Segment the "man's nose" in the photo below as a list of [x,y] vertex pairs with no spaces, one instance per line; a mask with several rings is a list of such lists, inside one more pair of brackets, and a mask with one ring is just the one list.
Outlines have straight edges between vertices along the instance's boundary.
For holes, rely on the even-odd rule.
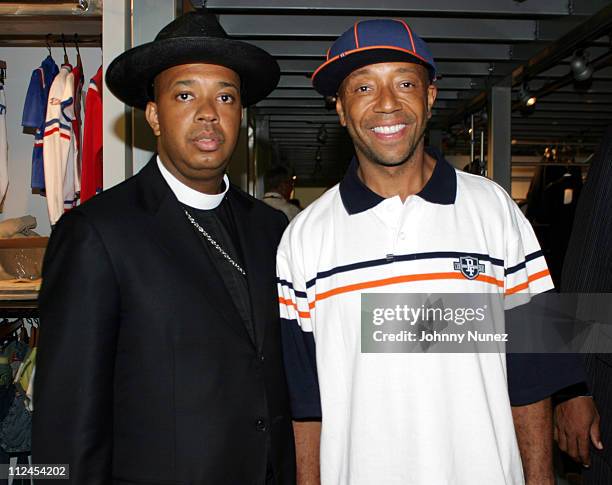
[[201,122],[206,122],[213,123],[218,121],[218,116],[217,107],[213,100],[206,99],[202,99],[199,104],[196,113],[196,121]]
[[385,113],[391,113],[400,109],[400,104],[396,94],[392,86],[387,86],[385,85],[380,88],[376,103],[374,107],[375,111]]

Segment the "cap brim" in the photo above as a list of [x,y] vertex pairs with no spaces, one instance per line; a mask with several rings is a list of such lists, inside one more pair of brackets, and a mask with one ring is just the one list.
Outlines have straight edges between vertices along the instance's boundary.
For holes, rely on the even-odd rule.
[[312,80],[314,89],[324,96],[335,96],[344,79],[352,72],[362,67],[373,64],[391,62],[408,62],[422,65],[427,69],[432,80],[435,78],[435,68],[427,62],[406,50],[384,47],[371,47],[359,49],[345,55],[335,57],[327,61],[318,68],[313,75]]
[[243,97],[242,105],[247,106],[257,103],[275,89],[280,78],[280,68],[274,58],[264,50],[250,44],[232,39],[193,37],[173,38],[155,41],[130,49],[113,60],[107,69],[105,78],[108,88],[116,97],[127,105],[144,109],[149,100],[149,88],[156,75],[168,68],[182,64],[201,63],[220,65],[236,71],[241,80]]

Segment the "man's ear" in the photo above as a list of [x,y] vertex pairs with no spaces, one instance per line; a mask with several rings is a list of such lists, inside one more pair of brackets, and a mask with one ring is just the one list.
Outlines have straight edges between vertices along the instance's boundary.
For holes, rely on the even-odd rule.
[[435,84],[431,83],[428,87],[427,96],[427,107],[428,119],[430,119],[432,115],[432,108],[434,103],[437,96],[437,87]]
[[340,123],[343,127],[346,127],[346,120],[342,103],[341,98],[339,95],[336,98],[336,111],[339,117]]
[[156,137],[160,136],[160,128],[158,116],[157,104],[153,101],[149,101],[145,109],[145,117],[153,132]]

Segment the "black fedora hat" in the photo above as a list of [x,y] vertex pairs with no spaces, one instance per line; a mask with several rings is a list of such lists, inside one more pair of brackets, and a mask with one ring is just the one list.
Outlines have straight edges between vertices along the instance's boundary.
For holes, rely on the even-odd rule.
[[264,50],[250,44],[230,38],[218,22],[215,16],[201,9],[178,17],[162,29],[153,41],[128,50],[113,60],[106,71],[106,82],[109,89],[118,99],[131,106],[144,109],[151,96],[151,86],[156,75],[171,67],[184,64],[201,63],[220,65],[235,71],[241,79],[242,105],[246,106],[254,104],[268,95],[277,86],[280,76],[280,68],[274,58]]

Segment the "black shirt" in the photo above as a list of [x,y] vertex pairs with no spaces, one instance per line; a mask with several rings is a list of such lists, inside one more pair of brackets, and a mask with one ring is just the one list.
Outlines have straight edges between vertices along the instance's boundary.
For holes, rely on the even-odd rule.
[[[205,210],[183,206],[209,235],[225,252],[234,261],[245,271],[244,260],[241,249],[235,222],[229,205],[225,196],[220,205],[213,209]],[[235,305],[252,340],[255,341],[254,326],[252,322],[251,305],[248,288],[247,278],[235,267],[231,263],[201,232],[194,227],[226,288],[230,294]]]

